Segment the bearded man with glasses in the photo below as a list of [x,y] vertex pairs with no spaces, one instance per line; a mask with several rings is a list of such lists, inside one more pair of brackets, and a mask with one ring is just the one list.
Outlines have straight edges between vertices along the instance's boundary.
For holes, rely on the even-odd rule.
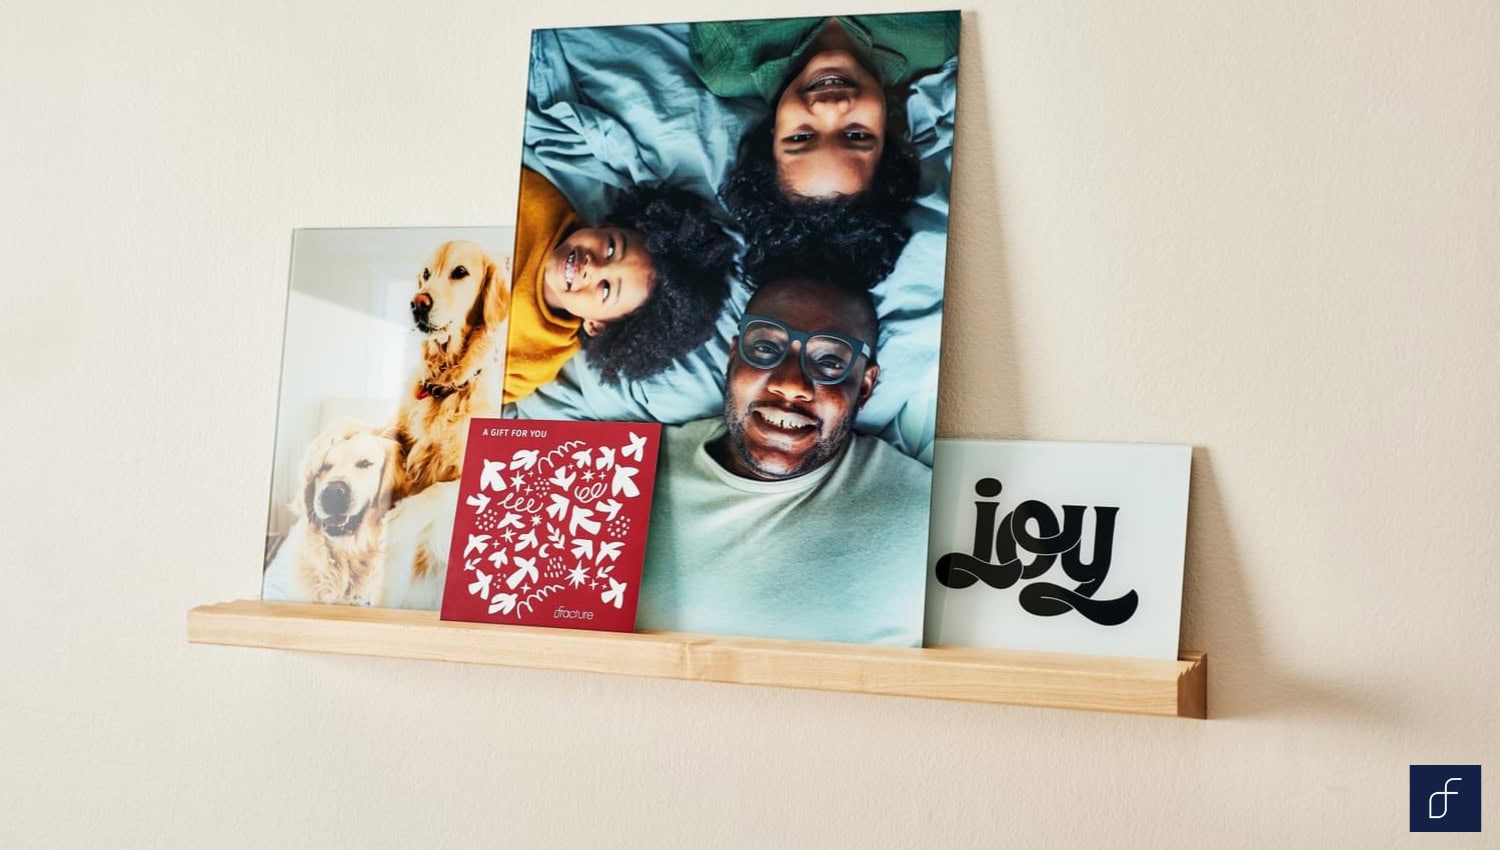
[[856,416],[878,384],[878,322],[869,290],[831,282],[784,277],[760,286],[747,307],[729,359],[723,416],[665,429],[637,620],[637,628],[914,646],[921,644],[931,469],[877,438],[854,433]]

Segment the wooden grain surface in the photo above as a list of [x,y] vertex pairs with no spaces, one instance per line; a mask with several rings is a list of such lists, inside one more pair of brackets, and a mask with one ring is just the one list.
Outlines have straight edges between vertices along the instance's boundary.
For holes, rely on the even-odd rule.
[[694,680],[1198,718],[1206,717],[1207,659],[1202,652],[1183,652],[1178,662],[950,647],[919,649],[657,632],[625,633],[445,622],[434,612],[238,600],[193,608],[188,613],[189,642]]

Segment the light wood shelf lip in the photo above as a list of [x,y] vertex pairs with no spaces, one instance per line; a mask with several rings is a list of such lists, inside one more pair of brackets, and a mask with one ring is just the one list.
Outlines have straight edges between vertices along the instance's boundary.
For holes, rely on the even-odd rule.
[[1203,652],[1183,651],[1178,661],[1115,658],[946,646],[922,649],[658,632],[625,633],[445,622],[434,612],[237,600],[192,608],[187,614],[188,642],[708,681],[1197,718],[1206,718],[1207,657]]

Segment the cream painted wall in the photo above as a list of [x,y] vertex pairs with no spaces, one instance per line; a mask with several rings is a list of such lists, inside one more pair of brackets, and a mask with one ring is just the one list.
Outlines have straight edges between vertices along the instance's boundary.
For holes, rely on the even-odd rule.
[[[1196,443],[1183,643],[1212,653],[1211,721],[1197,722],[186,645],[183,612],[193,604],[256,594],[291,227],[506,223],[512,220],[529,27],[796,13],[793,1],[534,4],[410,2],[94,4],[10,0],[0,11],[0,391],[4,400],[0,541],[0,847],[646,846],[1403,847],[1410,762],[1485,762],[1489,840],[1500,830],[1500,628],[1500,450],[1500,3],[1003,2],[965,14],[942,422],[948,435]],[[1480,846],[1483,835],[1421,846]]]

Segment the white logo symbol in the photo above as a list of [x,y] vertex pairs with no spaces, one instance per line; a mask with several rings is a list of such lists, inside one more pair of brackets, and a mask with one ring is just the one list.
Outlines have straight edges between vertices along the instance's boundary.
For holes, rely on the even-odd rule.
[[[1445,817],[1447,812],[1447,796],[1457,795],[1458,792],[1448,790],[1448,784],[1457,781],[1461,781],[1461,777],[1455,777],[1445,780],[1443,791],[1435,792],[1429,796],[1429,819],[1441,819]],[[1441,813],[1434,814],[1434,799],[1440,796],[1443,798],[1443,807]]]

